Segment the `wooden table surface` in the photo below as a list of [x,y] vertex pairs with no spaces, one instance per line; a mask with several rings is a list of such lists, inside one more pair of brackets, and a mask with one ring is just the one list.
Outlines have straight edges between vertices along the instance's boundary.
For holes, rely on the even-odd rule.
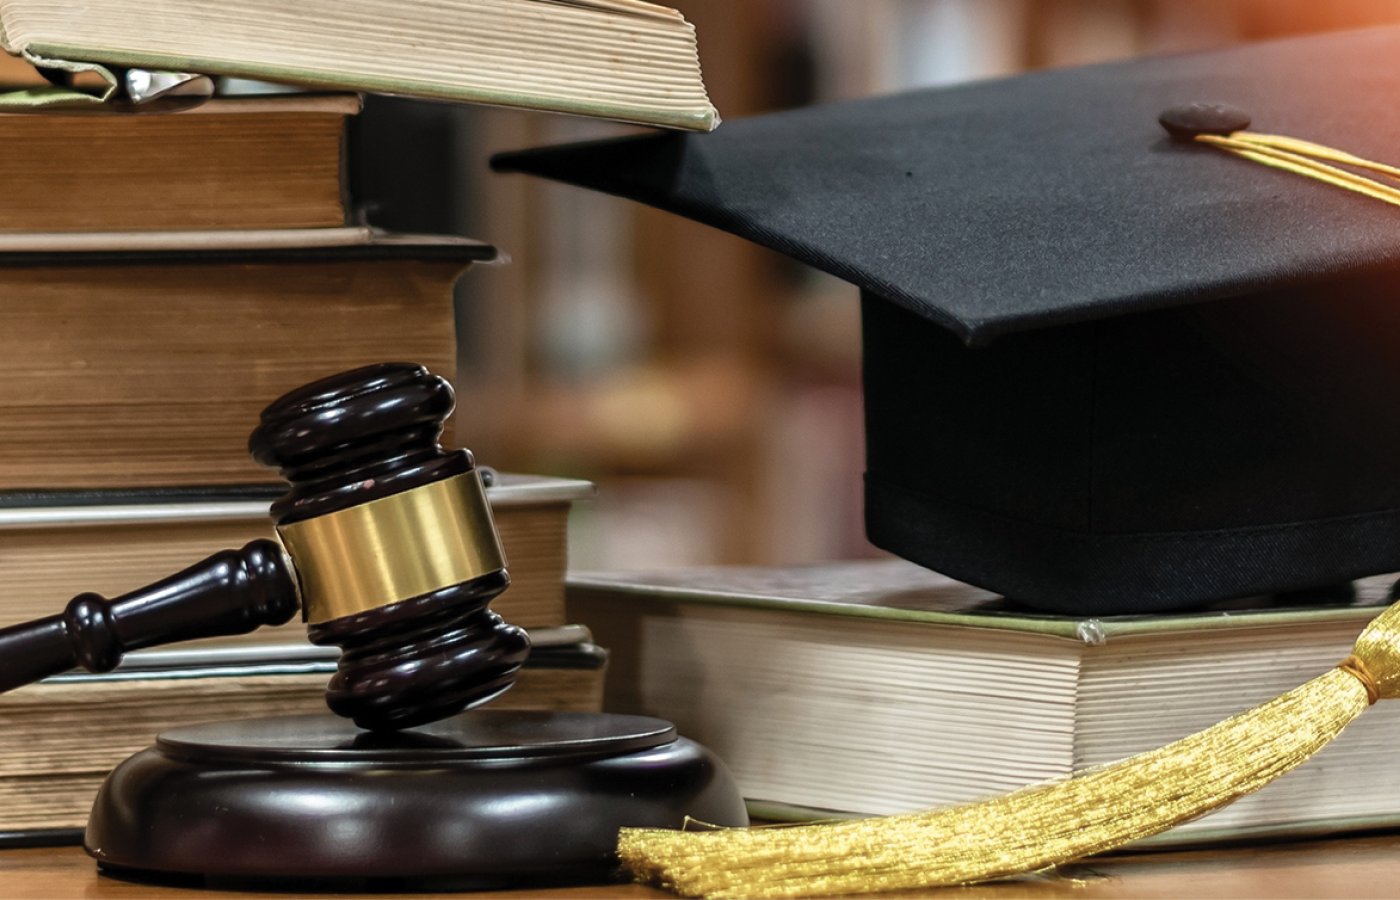
[[[1076,898],[1080,900],[1106,900],[1110,898],[1203,898],[1341,898],[1400,897],[1400,833],[1376,836],[1285,843],[1203,851],[1124,854],[1077,865],[1049,878],[932,892],[953,900],[1008,900],[1012,898]],[[124,881],[98,874],[95,865],[77,847],[0,850],[0,898],[7,900],[55,900],[60,897],[93,900],[180,900],[215,900],[226,897],[270,897],[278,894],[219,891]],[[571,900],[594,898],[662,898],[670,895],[634,885],[601,886],[461,894],[422,893],[411,895],[420,900],[454,897],[464,900],[519,900],[524,897],[547,897]],[[338,893],[337,900],[386,897],[382,894]],[[280,897],[316,896],[310,891]]]

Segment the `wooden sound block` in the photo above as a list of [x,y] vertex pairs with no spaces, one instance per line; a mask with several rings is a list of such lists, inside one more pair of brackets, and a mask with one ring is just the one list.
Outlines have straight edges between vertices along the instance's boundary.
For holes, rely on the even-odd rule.
[[111,773],[97,797],[85,836],[85,849],[103,868],[140,873],[199,875],[216,880],[413,880],[497,883],[504,879],[598,881],[614,877],[616,835],[623,826],[681,827],[687,816],[722,825],[747,824],[744,804],[728,772],[709,750],[677,735],[669,723],[653,718],[604,714],[478,710],[402,732],[367,732],[331,715],[274,717],[179,728],[161,734],[153,746],[127,759]]

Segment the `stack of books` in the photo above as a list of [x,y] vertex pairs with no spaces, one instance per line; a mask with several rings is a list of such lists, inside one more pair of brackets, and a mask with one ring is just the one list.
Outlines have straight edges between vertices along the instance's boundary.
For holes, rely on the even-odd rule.
[[[335,372],[390,359],[416,360],[451,379],[457,360],[452,307],[453,282],[472,262],[493,257],[491,246],[461,238],[388,234],[350,225],[344,190],[344,128],[360,106],[355,95],[296,95],[218,99],[190,112],[160,116],[105,114],[0,116],[13,184],[0,206],[0,536],[0,581],[6,596],[0,627],[54,613],[82,590],[117,596],[221,550],[272,533],[267,504],[281,492],[276,475],[249,460],[246,439],[263,405],[290,388]],[[321,697],[336,655],[308,645],[302,623],[209,642],[192,655],[134,657],[111,676],[64,677],[0,697],[0,730],[17,738],[0,753],[0,831],[57,833],[81,827],[103,774],[165,727],[211,718],[324,708]],[[565,524],[570,504],[591,491],[586,482],[503,476],[489,489],[515,582],[495,608],[545,645],[501,705],[569,709],[598,709],[604,656],[583,629],[562,627]],[[120,163],[100,169],[78,163],[95,145]],[[102,738],[60,751],[78,726]]]
[[[73,88],[30,88],[0,101],[0,473],[0,627],[51,614],[83,590],[117,597],[222,549],[272,534],[267,505],[281,492],[275,475],[249,460],[246,441],[262,407],[289,389],[337,372],[387,360],[414,361],[451,380],[456,372],[453,283],[472,263],[494,259],[493,247],[467,238],[386,234],[359,224],[347,200],[345,134],[361,98],[347,93],[226,96],[167,115],[120,113]],[[113,81],[119,103],[128,65],[277,80],[323,89],[378,90],[588,114],[676,127],[711,128],[715,118],[700,82],[693,32],[675,12],[636,1],[460,0],[396,5],[391,22],[371,3],[251,4],[230,18],[219,4],[89,4],[70,17],[68,5],[26,1],[0,4],[0,47],[29,58],[94,72]],[[207,720],[324,709],[322,695],[338,651],[309,645],[301,622],[253,634],[131,655],[113,674],[68,674],[0,696],[0,836],[74,838],[107,771],[167,727]],[[605,655],[584,627],[566,624],[563,591],[567,519],[571,504],[592,493],[586,481],[501,475],[487,488],[513,581],[492,609],[530,631],[535,650],[501,707],[573,710],[600,709]],[[617,53],[640,42],[653,52]],[[450,420],[444,444],[459,445]],[[384,52],[365,54],[380,35]]]

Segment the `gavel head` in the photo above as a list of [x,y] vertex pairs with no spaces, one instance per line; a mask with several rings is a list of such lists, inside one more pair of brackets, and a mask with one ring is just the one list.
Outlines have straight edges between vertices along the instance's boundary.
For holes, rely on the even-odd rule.
[[291,489],[271,507],[278,531],[298,576],[309,637],[314,643],[340,645],[343,656],[326,692],[329,708],[370,730],[404,728],[442,718],[491,699],[508,688],[529,651],[528,637],[487,608],[490,601],[510,584],[505,561],[479,474],[468,451],[442,449],[438,438],[455,402],[449,383],[415,364],[387,363],[340,374],[297,389],[268,406],[249,442],[255,460],[280,470]]

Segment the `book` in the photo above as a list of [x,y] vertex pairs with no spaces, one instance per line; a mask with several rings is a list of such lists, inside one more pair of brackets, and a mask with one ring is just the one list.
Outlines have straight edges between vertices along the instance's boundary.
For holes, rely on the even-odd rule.
[[[0,846],[10,834],[34,839],[36,830],[51,842],[77,842],[96,793],[109,769],[151,743],[159,732],[183,724],[281,714],[325,714],[324,692],[339,655],[338,648],[255,645],[211,650],[156,650],[134,653],[113,673],[60,675],[0,696]],[[512,688],[492,703],[493,708],[574,711],[598,711],[607,656],[581,625],[533,631],[534,648]]]
[[[274,536],[267,507],[283,491],[272,485],[218,490],[192,489],[125,492],[0,492],[0,628],[61,612],[71,596],[90,590],[112,598],[167,576],[219,550],[241,546],[254,538]],[[497,473],[486,492],[506,555],[512,584],[491,606],[510,622],[528,629],[563,625],[565,621],[563,592],[567,521],[572,503],[592,496],[592,485],[582,480]],[[306,642],[306,627],[299,618],[280,626],[263,628],[245,635],[193,641],[196,646]]]
[[0,90],[40,86],[46,83],[35,69],[21,58],[0,54],[0,86]]
[[[1388,600],[1394,575],[1359,581],[1354,599],[1330,604],[1296,598],[1270,606],[1260,599],[1189,614],[1085,619],[1032,614],[988,593],[901,561],[881,560],[783,568],[704,568],[645,573],[573,573],[568,584],[568,615],[589,622],[598,640],[615,649],[604,708],[660,716],[715,751],[731,768],[755,815],[767,818],[883,814],[972,801],[1038,782],[1063,778],[1173,741],[1274,697],[1324,672],[1349,655],[1353,639]],[[1400,822],[1400,772],[1392,752],[1400,737],[1400,716],[1365,716],[1311,761],[1254,794],[1151,840],[1166,843],[1357,829]]]
[[391,6],[369,0],[305,0],[291,5],[277,0],[247,0],[236,5],[205,0],[146,0],[141,4],[104,0],[74,4],[59,0],[0,0],[0,48],[40,65],[126,67],[231,76],[335,90],[374,92],[561,112],[692,130],[710,130],[718,121],[701,79],[694,29],[676,10],[638,0],[400,0]]
[[361,228],[241,231],[0,235],[0,434],[0,490],[127,488],[176,485],[219,485],[276,481],[276,474],[251,462],[245,445],[263,407],[285,391],[337,372],[394,358],[419,362],[451,380],[456,370],[452,285],[470,263],[494,258],[491,246],[466,239],[384,235]]
[[317,228],[347,225],[347,212],[343,189],[345,121],[361,109],[357,95],[289,95],[216,99],[194,109],[166,115],[125,115],[112,112],[73,114],[0,114],[0,185],[0,233],[137,230]]

